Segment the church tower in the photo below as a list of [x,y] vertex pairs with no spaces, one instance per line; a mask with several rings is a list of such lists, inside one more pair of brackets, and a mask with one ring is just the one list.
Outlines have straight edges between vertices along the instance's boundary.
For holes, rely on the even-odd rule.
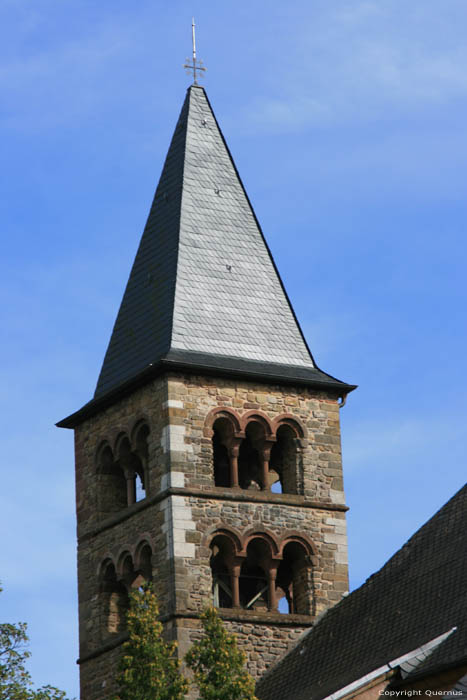
[[204,89],[195,84],[188,89],[111,337],[92,401],[57,425],[75,430],[81,689],[81,700],[106,700],[112,696],[116,666],[125,636],[125,611],[129,590],[145,579],[152,579],[168,637],[178,640],[181,655],[198,634],[200,612],[213,603],[228,628],[236,633],[250,672],[257,678],[284,654],[320,613],[340,600],[348,585],[346,531],[339,425],[339,405],[353,387],[321,371],[314,362]]

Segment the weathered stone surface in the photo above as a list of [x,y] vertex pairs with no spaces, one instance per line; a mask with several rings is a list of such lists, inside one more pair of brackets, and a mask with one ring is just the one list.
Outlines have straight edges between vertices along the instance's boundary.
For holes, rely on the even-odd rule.
[[[312,543],[313,551],[307,588],[309,615],[287,615],[268,611],[233,609],[220,611],[228,628],[237,634],[240,646],[246,653],[248,670],[257,678],[290,648],[318,614],[339,600],[347,589],[347,556],[344,501],[337,402],[332,396],[306,388],[283,387],[209,377],[175,374],[158,378],[83,423],[76,431],[76,485],[79,546],[78,550],[82,700],[106,700],[112,696],[119,646],[109,650],[108,645],[118,641],[118,632],[109,633],[102,605],[106,594],[99,574],[105,561],[113,563],[118,578],[130,585],[130,575],[125,573],[125,560],[137,561],[144,541],[152,548],[152,575],[168,637],[178,640],[181,655],[200,634],[198,615],[212,600],[210,535],[220,528],[229,528],[243,538],[252,533],[268,533],[280,547],[290,533],[300,534]],[[214,483],[212,439],[206,421],[214,408],[232,408],[240,418],[257,410],[271,422],[284,414],[296,419],[305,431],[295,454],[297,475],[295,493],[277,494],[268,491],[217,487]],[[111,515],[100,512],[99,491],[102,487],[96,459],[103,444],[109,445],[116,458],[122,435],[128,436],[133,448],[135,427],[142,422],[149,428],[145,465],[146,498]]]

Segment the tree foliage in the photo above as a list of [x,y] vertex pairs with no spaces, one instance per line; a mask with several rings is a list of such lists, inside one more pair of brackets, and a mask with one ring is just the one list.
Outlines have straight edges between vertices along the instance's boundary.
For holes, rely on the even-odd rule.
[[33,690],[31,677],[24,664],[31,654],[27,649],[28,640],[26,623],[20,623],[16,624],[0,623],[0,700],[66,700],[66,694],[58,689],[48,685],[37,690]]
[[176,657],[176,643],[166,643],[162,636],[163,626],[157,619],[159,611],[156,598],[150,585],[146,585],[141,589],[133,591],[130,596],[130,607],[127,614],[129,638],[123,645],[123,656],[120,663],[120,670],[118,678],[119,693],[114,700],[183,700],[188,689],[188,682],[180,673],[180,663]]
[[238,649],[236,637],[226,631],[215,609],[211,607],[205,610],[201,617],[204,633],[203,637],[194,643],[184,658],[188,666],[193,672],[195,680],[200,692],[200,700],[256,700],[254,693],[254,681],[244,667],[245,655]]

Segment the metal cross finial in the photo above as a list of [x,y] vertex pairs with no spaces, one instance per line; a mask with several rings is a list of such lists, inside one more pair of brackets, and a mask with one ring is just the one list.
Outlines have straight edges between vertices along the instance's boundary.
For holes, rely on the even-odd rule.
[[198,72],[204,72],[207,70],[203,65],[203,60],[197,59],[196,52],[195,23],[194,17],[192,20],[192,36],[193,52],[192,59],[187,58],[185,63],[183,67],[185,68],[187,73],[192,71],[193,75],[193,81],[194,85],[198,85],[197,77],[201,77]]

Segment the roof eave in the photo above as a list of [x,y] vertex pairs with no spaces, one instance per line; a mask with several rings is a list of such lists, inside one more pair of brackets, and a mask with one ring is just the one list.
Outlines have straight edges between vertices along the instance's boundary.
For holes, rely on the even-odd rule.
[[308,371],[306,376],[303,368],[296,366],[279,365],[245,361],[238,358],[224,358],[217,356],[196,357],[196,353],[170,352],[155,364],[150,365],[133,377],[102,395],[94,398],[77,411],[56,423],[57,428],[75,428],[85,420],[115,403],[122,398],[162,374],[180,371],[192,374],[198,374],[236,379],[254,380],[263,383],[309,387],[328,391],[337,398],[344,397],[358,387],[333,378],[318,369]]

